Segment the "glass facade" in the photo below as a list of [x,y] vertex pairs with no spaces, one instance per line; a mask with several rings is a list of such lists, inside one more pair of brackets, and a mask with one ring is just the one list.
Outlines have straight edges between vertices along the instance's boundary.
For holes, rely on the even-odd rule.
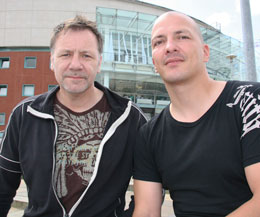
[[157,113],[169,103],[169,98],[163,83],[159,76],[155,71],[152,63],[151,44],[151,37],[150,35],[153,24],[157,17],[157,16],[135,12],[115,9],[101,8],[97,8],[96,18],[98,27],[104,38],[104,49],[103,56],[102,73],[98,75],[98,80],[106,86],[117,92],[121,95],[129,98],[138,104],[150,118],[155,112]]
[[243,53],[242,43],[239,41],[223,34],[219,31],[210,29],[206,27],[200,26],[201,30],[204,40],[210,47],[210,59],[207,64],[207,68],[210,76],[214,79],[219,80],[228,80],[233,79],[240,80],[244,80],[246,79],[244,62],[243,57]]
[[[98,27],[104,38],[104,46],[102,72],[98,76],[98,80],[106,86],[124,96],[129,98],[135,102],[150,116],[161,111],[169,102],[169,98],[160,76],[155,71],[152,63],[151,44],[151,32],[153,24],[157,16],[130,11],[98,7],[96,13],[96,19]],[[214,79],[219,80],[231,80],[229,79],[245,80],[245,71],[244,62],[242,54],[242,43],[221,33],[220,31],[204,23],[198,21],[205,43],[209,44],[210,48],[210,60],[207,64],[207,68],[210,76]]]

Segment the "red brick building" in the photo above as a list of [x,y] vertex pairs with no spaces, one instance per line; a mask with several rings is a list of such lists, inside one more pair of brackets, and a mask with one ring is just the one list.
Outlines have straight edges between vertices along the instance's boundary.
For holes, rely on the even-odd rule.
[[11,112],[15,105],[22,100],[27,97],[32,95],[36,95],[42,93],[46,91],[50,88],[57,84],[53,73],[50,68],[50,52],[47,50],[27,51],[24,48],[23,51],[15,50],[9,50],[7,51],[0,51],[0,72],[1,76],[0,83],[0,131],[4,130],[6,126]]

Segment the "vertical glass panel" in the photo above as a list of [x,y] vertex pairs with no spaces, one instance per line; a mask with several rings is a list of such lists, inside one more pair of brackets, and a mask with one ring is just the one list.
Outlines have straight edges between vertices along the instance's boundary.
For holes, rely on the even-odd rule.
[[138,25],[138,29],[145,31],[150,34],[153,24],[157,17],[157,16],[147,14],[139,13]]
[[138,18],[138,14],[135,12],[119,10],[117,10],[117,29],[124,28],[122,29],[128,28],[129,30],[133,29],[133,28],[135,25],[135,23]]

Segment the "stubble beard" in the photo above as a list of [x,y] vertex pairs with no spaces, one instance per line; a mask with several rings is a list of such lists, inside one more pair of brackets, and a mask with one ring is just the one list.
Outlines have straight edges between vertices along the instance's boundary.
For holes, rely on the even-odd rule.
[[71,94],[79,94],[87,91],[91,85],[90,84],[88,78],[85,78],[84,84],[79,83],[78,85],[77,82],[73,82],[73,81],[69,83],[64,82],[64,81],[63,79],[63,84],[61,85],[63,89],[67,92]]

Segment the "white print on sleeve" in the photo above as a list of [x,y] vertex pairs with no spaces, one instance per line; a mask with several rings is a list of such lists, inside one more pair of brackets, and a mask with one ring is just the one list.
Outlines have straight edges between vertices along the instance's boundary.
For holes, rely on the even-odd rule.
[[235,102],[226,104],[227,106],[231,108],[236,105],[239,104],[241,112],[242,112],[243,124],[243,132],[241,138],[243,137],[249,132],[255,129],[260,128],[260,101],[260,95],[258,95],[256,99],[250,91],[246,91],[247,88],[252,86],[254,85],[243,85],[236,88],[238,89],[234,96],[234,101]]

